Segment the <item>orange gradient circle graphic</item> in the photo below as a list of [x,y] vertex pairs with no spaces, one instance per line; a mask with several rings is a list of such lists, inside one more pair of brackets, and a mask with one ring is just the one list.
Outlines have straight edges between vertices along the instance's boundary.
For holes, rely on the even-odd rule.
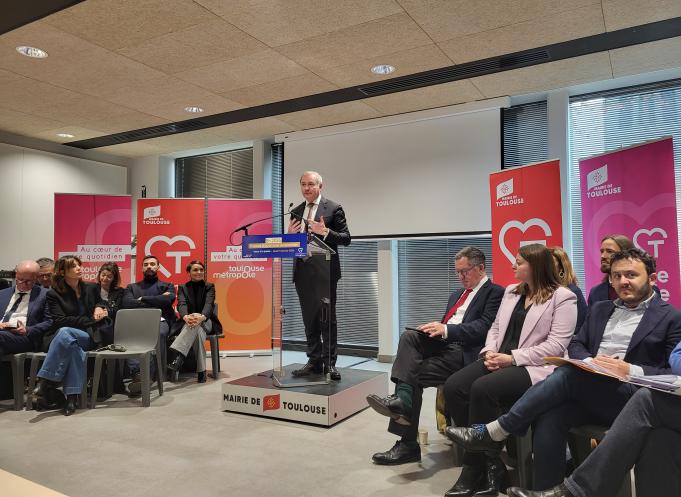
[[252,323],[262,317],[265,302],[263,289],[261,283],[255,279],[242,279],[230,282],[226,289],[226,301],[230,318],[239,323]]

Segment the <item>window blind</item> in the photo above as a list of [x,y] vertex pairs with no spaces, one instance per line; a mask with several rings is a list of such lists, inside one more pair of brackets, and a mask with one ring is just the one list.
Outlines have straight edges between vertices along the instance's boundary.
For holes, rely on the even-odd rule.
[[546,100],[532,103],[514,106],[502,110],[502,169],[510,168],[547,160],[548,156],[548,113]]
[[253,153],[252,148],[243,149],[193,157],[179,158],[175,161],[176,185],[175,198],[215,198],[248,199],[253,198]]

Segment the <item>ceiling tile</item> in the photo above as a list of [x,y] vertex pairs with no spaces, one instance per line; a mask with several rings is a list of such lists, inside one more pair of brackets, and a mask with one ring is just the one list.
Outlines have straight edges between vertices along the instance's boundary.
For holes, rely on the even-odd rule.
[[[101,136],[105,134],[100,131],[76,126],[62,126],[40,132],[26,133],[30,136],[58,143],[65,143],[78,140],[82,140]],[[74,137],[61,137],[57,136],[58,133],[70,134]]]
[[612,79],[612,73],[608,53],[597,53],[520,69],[474,78],[471,81],[483,94],[487,98],[510,95],[520,95],[533,92],[542,91],[593,81]]
[[403,12],[402,8],[393,0],[285,0],[244,0],[240,1],[218,0],[195,0],[210,10],[271,47],[282,45],[313,37],[394,14]]
[[[368,84],[388,79],[452,65],[454,63],[436,45],[432,44],[403,51],[379,56],[342,66],[319,70],[319,75],[341,87],[348,87],[363,84]],[[371,68],[379,64],[389,64],[397,69],[390,75],[378,75],[371,72]]]
[[337,104],[293,113],[283,114],[276,118],[290,124],[299,130],[308,129],[363,120],[381,116],[375,109],[361,102],[349,102],[347,103]]
[[217,17],[194,2],[187,0],[88,0],[47,17],[44,22],[64,31],[85,39],[104,48],[115,50],[125,47],[137,45],[144,41],[168,33],[213,20]]
[[[0,36],[0,44],[7,45],[13,48],[20,46],[32,46],[42,49],[48,53],[48,60],[53,59],[57,59],[65,55],[90,49],[97,46],[85,40],[55,28],[42,21],[37,21],[23,26]],[[43,62],[47,60],[37,60],[21,56],[15,52],[14,55],[23,61],[30,62]]]
[[397,14],[348,28],[325,35],[313,38],[279,47],[277,50],[293,60],[315,72],[334,67],[345,65],[372,58],[431,44],[432,41],[407,14]]
[[143,157],[147,156],[158,155],[160,152],[159,148],[149,144],[145,141],[137,141],[128,143],[103,147],[95,149],[99,152],[107,153],[113,155],[125,157]]
[[325,92],[337,89],[335,85],[311,73],[307,73],[302,75],[238,89],[223,93],[224,97],[248,107],[286,100]]
[[42,82],[38,81],[7,71],[0,69],[0,107],[2,107],[26,113],[32,113],[37,109],[60,102],[67,101],[73,101],[78,97],[77,93]]
[[271,49],[267,49],[253,54],[195,69],[178,73],[174,76],[219,93],[223,93],[228,91],[304,74],[308,73],[305,69],[296,63]]
[[82,122],[82,126],[86,128],[103,132],[106,134],[112,134],[169,123],[171,120],[165,119],[135,111],[129,111],[123,114],[102,119]]
[[484,99],[482,93],[469,81],[463,80],[407,91],[365,99],[363,101],[380,112],[384,115],[391,115],[450,105]]
[[612,31],[640,25],[681,16],[681,1],[677,0],[603,0],[603,10],[605,18],[605,23],[607,31]]
[[138,45],[121,49],[118,53],[126,56],[167,73],[175,73],[225,60],[241,57],[267,48],[264,44],[230,24],[221,19],[217,19],[196,26],[148,40]]
[[584,5],[596,4],[600,5],[600,0],[478,0],[474,1],[466,0],[400,0],[400,4],[423,29],[437,42],[514,24],[536,18],[554,15],[564,11],[568,11]]
[[458,64],[543,46],[592,35],[604,32],[604,25],[601,5],[590,5],[553,16],[543,17],[521,22],[510,26],[506,26],[441,42],[440,46],[447,55]]
[[144,143],[155,148],[161,153],[168,153],[199,148],[210,147],[230,142],[223,137],[213,135],[208,129],[184,133],[145,140]]
[[52,129],[64,124],[52,119],[43,118],[29,114],[8,109],[0,108],[0,130],[18,134],[26,135]]
[[681,67],[681,37],[677,37],[668,39],[610,51],[614,77],[636,74],[663,69]]
[[209,130],[211,134],[226,138],[232,141],[247,141],[272,137],[277,134],[296,130],[293,126],[275,118],[270,117],[216,127]]

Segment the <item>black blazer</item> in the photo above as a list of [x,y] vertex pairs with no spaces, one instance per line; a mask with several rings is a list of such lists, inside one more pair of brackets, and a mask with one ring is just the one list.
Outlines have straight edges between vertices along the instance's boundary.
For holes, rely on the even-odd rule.
[[[40,351],[42,347],[42,341],[44,333],[48,331],[52,325],[50,317],[46,307],[46,297],[48,290],[36,284],[30,291],[26,322],[25,324],[28,337],[35,351]],[[3,313],[8,306],[11,299],[15,291],[15,287],[13,286],[0,291],[0,313]]]
[[[348,246],[351,242],[351,235],[348,228],[344,211],[341,205],[322,196],[314,218],[315,221],[319,221],[323,216],[325,225],[329,230],[327,237],[323,242],[336,252],[332,257],[330,263],[330,276],[332,281],[336,281],[341,278],[341,270],[339,257],[337,253],[339,245]],[[302,218],[307,202],[302,202],[291,211],[294,218],[298,219]],[[293,276],[294,282],[296,275],[296,266],[303,261],[296,259],[293,270]],[[324,237],[318,237],[320,240]]]
[[[651,301],[632,337],[623,361],[643,367],[645,375],[672,374],[668,360],[671,352],[681,339],[681,310],[663,301],[656,295]],[[584,324],[568,346],[569,357],[575,359],[584,359],[588,357],[595,357],[598,351],[606,325],[615,308],[614,303],[609,300],[594,303],[590,306]]]
[[178,296],[177,309],[180,319],[175,322],[173,326],[172,334],[178,333],[185,324],[182,318],[188,314],[190,307],[195,308],[202,307],[201,314],[211,320],[212,324],[212,328],[210,334],[222,334],[222,326],[219,320],[216,312],[215,297],[215,289],[214,284],[205,282],[203,293],[200,298],[202,304],[198,305],[193,300],[194,293],[185,285],[178,286]]
[[52,322],[50,329],[43,335],[42,350],[47,351],[51,342],[59,329],[63,327],[72,327],[87,332],[95,344],[102,342],[97,333],[97,327],[112,324],[108,318],[97,321],[93,318],[95,308],[100,307],[106,309],[106,305],[101,301],[98,286],[93,283],[86,283],[81,281],[79,284],[80,288],[80,300],[85,310],[84,315],[80,316],[78,299],[74,290],[67,285],[64,293],[58,292],[55,288],[51,288],[46,294],[47,306]]
[[[466,310],[461,324],[456,325],[452,324],[447,324],[447,341],[451,343],[457,343],[462,346],[464,353],[464,364],[467,365],[477,360],[480,351],[486,341],[487,333],[494,321],[504,294],[504,288],[488,280],[481,287]],[[443,319],[461,296],[464,290],[460,289],[450,295],[446,310]]]
[[[173,306],[176,297],[175,290],[175,286],[171,283],[158,280],[157,287],[160,293],[157,295],[145,295],[139,282],[129,284],[125,289],[123,297],[122,308],[128,309],[141,308],[155,308],[162,310],[162,317],[167,321],[169,328],[176,321],[176,315]],[[169,295],[162,295],[168,291]],[[143,300],[138,300],[141,296]]]
[[580,288],[576,285],[571,284],[567,287],[577,296],[577,321],[575,329],[575,334],[579,331],[585,319],[587,311],[587,304]]

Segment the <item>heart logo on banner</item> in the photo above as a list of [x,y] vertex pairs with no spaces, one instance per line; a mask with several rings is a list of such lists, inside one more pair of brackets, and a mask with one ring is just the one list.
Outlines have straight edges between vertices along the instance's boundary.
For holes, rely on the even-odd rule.
[[[536,226],[542,229],[545,235],[548,237],[552,236],[551,228],[545,220],[538,218],[532,218],[523,223],[517,220],[511,220],[504,224],[499,233],[499,246],[502,252],[512,264],[515,262],[515,254],[511,253],[511,252],[506,245],[505,240],[506,233],[511,229],[515,228],[520,230],[524,233],[531,227]],[[530,243],[541,243],[546,244],[546,240],[537,240]]]
[[[164,241],[170,246],[180,241],[186,242],[190,249],[195,249],[196,245],[192,239],[185,235],[177,235],[171,238],[164,235],[157,235],[148,240],[145,246],[145,254],[153,254],[151,247],[158,241]],[[165,252],[166,257],[175,257],[175,274],[181,274],[181,257],[190,255],[190,251],[172,251]],[[159,270],[165,277],[170,278],[171,274],[159,260]]]

